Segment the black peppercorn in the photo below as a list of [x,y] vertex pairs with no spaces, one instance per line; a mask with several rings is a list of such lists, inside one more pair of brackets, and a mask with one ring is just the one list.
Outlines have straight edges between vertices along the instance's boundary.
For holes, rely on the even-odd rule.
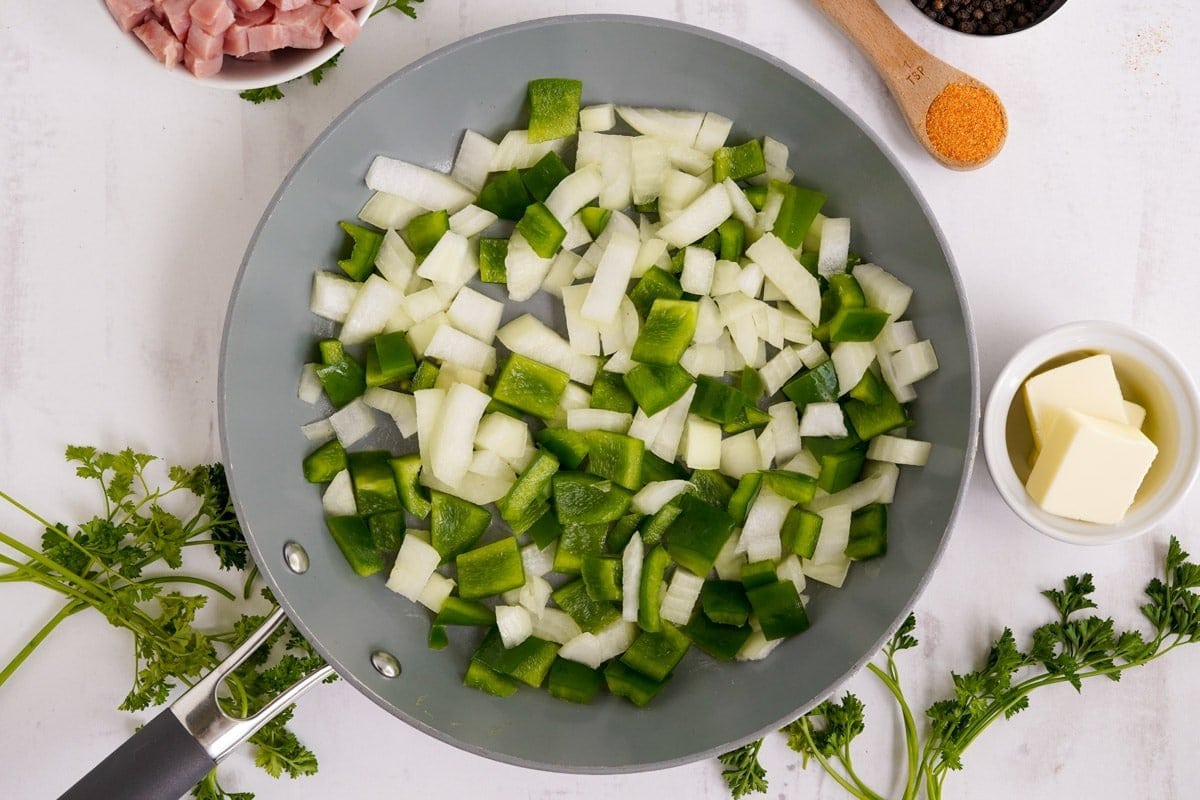
[[915,6],[935,22],[964,33],[991,35],[1008,33],[1023,29],[1035,23],[1048,12],[1056,0],[910,0]]

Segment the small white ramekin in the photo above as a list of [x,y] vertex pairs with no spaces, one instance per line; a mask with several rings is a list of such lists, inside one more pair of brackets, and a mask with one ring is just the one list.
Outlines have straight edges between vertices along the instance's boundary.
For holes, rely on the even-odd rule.
[[[223,69],[214,76],[201,78],[194,76],[181,64],[170,70],[166,69],[132,33],[124,33],[114,21],[111,25],[113,33],[120,37],[127,47],[137,51],[149,66],[191,83],[218,89],[237,91],[260,88],[284,83],[307,74],[342,51],[346,45],[328,34],[325,43],[319,48],[311,50],[289,49],[266,61],[250,61],[226,58]],[[360,24],[365,26],[379,1],[372,0],[354,13]],[[112,17],[101,1],[100,6],[105,17]]]
[[[1100,545],[1127,540],[1142,534],[1162,521],[1186,496],[1200,470],[1200,397],[1195,382],[1180,362],[1157,341],[1124,325],[1103,321],[1083,321],[1056,327],[1028,343],[1009,360],[991,389],[984,416],[981,438],[991,479],[1007,504],[1025,523],[1044,534],[1071,544]],[[1032,444],[1020,389],[1027,378],[1051,364],[1072,356],[1106,352],[1111,356],[1126,398],[1147,407],[1146,432],[1160,450],[1128,514],[1119,523],[1104,525],[1071,520],[1042,511],[1023,488],[1029,469],[1027,460]]]

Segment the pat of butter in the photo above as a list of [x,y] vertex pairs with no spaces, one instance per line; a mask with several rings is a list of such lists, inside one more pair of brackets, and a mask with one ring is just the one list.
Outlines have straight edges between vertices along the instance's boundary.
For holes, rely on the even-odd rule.
[[1036,449],[1041,449],[1045,438],[1057,415],[1064,409],[1070,408],[1082,413],[1119,423],[1128,423],[1125,404],[1110,356],[1103,354],[1080,359],[1029,378],[1024,385],[1024,397],[1027,414]]
[[1026,485],[1027,492],[1043,510],[1062,517],[1102,524],[1118,523],[1129,509],[1144,478],[1157,454],[1157,446],[1138,429],[1128,424],[1101,419],[1069,408],[1056,414]]
[[1124,405],[1126,412],[1126,420],[1129,425],[1141,429],[1147,416],[1147,412],[1145,408],[1135,403],[1125,400]]

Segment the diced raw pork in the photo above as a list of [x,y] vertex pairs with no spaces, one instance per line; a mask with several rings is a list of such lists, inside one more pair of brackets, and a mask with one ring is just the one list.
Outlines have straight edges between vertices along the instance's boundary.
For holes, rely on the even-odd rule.
[[211,77],[219,72],[223,63],[223,55],[219,53],[214,58],[202,58],[197,56],[190,50],[185,48],[184,55],[184,62],[186,67],[197,77]]
[[184,47],[159,21],[149,20],[132,31],[159,61],[171,69],[182,62]]
[[325,9],[311,4],[292,11],[277,11],[274,16],[273,23],[284,26],[288,32],[288,42],[291,47],[303,49],[314,49],[323,46],[326,31],[323,19]]
[[348,11],[355,11],[367,5],[370,0],[341,0],[340,5]]
[[209,33],[197,24],[192,26],[189,32],[186,43],[186,49],[198,58],[205,59],[211,59],[222,55],[224,48],[224,33],[216,34]]
[[332,34],[340,41],[348,45],[355,39],[361,29],[356,17],[341,4],[331,6],[325,11],[324,22]]
[[[256,11],[261,8],[265,4],[266,0],[234,0],[238,8],[243,12],[252,11]],[[245,18],[240,15],[238,15],[240,19]]]
[[303,6],[311,4],[311,0],[270,0],[273,5],[280,10],[283,11],[295,10]]
[[153,7],[153,0],[104,0],[111,14],[122,30],[127,33],[147,19]]
[[241,57],[250,52],[249,49],[248,32],[249,28],[235,23],[235,24],[225,31],[223,42],[223,50],[224,54],[236,57]]
[[287,28],[281,25],[271,24],[266,24],[250,28],[248,32],[248,45],[250,52],[263,52],[275,50],[288,46],[289,40]]
[[185,41],[191,25],[191,18],[189,10],[194,0],[163,0],[163,11],[173,34],[181,41]]
[[190,8],[190,13],[193,23],[211,34],[222,34],[235,21],[234,13],[227,0],[195,0]]

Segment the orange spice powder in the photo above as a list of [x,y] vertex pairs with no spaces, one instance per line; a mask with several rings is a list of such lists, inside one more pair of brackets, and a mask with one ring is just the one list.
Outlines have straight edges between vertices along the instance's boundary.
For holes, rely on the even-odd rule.
[[931,103],[926,116],[926,127],[929,138],[935,149],[948,159],[969,164],[977,164],[990,158],[1002,145],[1007,131],[1007,123],[1004,110],[997,96],[988,89],[960,83],[951,83],[946,86]]

